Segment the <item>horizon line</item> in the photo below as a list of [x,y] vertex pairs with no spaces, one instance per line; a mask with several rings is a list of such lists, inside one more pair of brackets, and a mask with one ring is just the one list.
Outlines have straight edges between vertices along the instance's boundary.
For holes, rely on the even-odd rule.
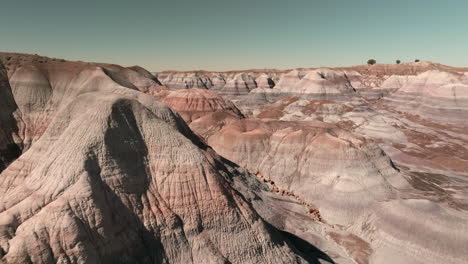
[[100,64],[112,64],[120,66],[127,68],[136,66],[141,67],[148,71],[152,73],[179,72],[181,73],[200,72],[224,73],[229,72],[237,72],[260,71],[282,71],[303,70],[325,68],[343,68],[368,67],[383,65],[405,65],[419,63],[428,63],[436,65],[440,65],[455,68],[466,69],[468,66],[454,66],[447,64],[431,61],[420,61],[418,62],[414,61],[402,62],[398,64],[396,63],[378,63],[378,59],[376,64],[372,65],[366,64],[361,64],[334,66],[306,66],[282,68],[272,68],[268,67],[262,68],[247,68],[241,69],[219,70],[195,69],[184,70],[170,69],[158,70],[160,71],[151,70],[144,66],[138,64],[126,65],[118,63],[112,62],[106,62],[92,61],[77,59],[69,59],[60,57],[56,57],[47,55],[42,55],[37,53],[33,53],[10,51],[0,51],[0,53],[33,56],[45,57],[53,59],[62,59],[71,62],[82,62]]

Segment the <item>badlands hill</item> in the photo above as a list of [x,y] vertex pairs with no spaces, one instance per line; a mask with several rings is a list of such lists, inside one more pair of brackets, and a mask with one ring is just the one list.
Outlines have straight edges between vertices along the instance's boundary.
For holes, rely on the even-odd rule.
[[400,87],[404,82],[428,71],[436,71],[458,75],[468,73],[468,68],[458,68],[430,62],[419,62],[417,63],[405,63],[397,65],[384,64],[331,68],[304,68],[289,70],[257,70],[226,72],[208,72],[204,71],[190,72],[176,72],[170,71],[158,73],[162,84],[174,89],[195,88],[210,89],[230,99],[240,107],[245,109],[253,109],[260,105],[270,103],[284,96],[299,96],[314,99],[325,99],[350,101],[357,98],[352,94],[357,92],[366,99],[379,99],[388,95]]
[[[468,165],[467,131],[466,121],[468,102],[465,97],[468,93],[466,68],[458,68],[427,62],[394,65],[357,66],[341,68],[296,69],[273,75],[264,72],[260,75],[275,80],[272,86],[259,85],[248,93],[222,94],[225,98],[233,101],[248,118],[244,119],[224,114],[208,114],[191,123],[190,127],[221,155],[244,167],[272,186],[273,192],[286,197],[292,197],[308,208],[308,215],[328,224],[344,226],[342,230],[322,228],[319,232],[329,234],[329,238],[342,246],[357,263],[388,263],[389,256],[401,263],[428,263],[435,262],[462,263],[467,257],[457,245],[467,239],[468,235],[450,231],[454,225],[465,231],[468,205],[467,172]],[[418,220],[431,218],[435,214],[438,220],[425,222],[424,232],[407,232],[421,225]],[[244,72],[257,80],[257,73]],[[224,76],[227,81],[234,76]],[[293,221],[282,217],[282,221]],[[408,253],[408,245],[413,253]]]
[[465,122],[468,111],[467,70],[428,62],[386,65],[284,70],[257,70],[222,72],[163,72],[154,74],[138,66],[128,67],[103,63],[73,62],[34,55],[0,53],[0,263],[389,263],[466,263],[468,256],[464,245],[468,244],[468,127]]
[[[398,91],[386,100],[390,105],[400,108],[400,111],[407,112],[443,122],[449,121],[453,123],[466,123],[466,118],[468,114],[468,74],[437,71],[427,71],[414,77],[403,80],[397,85]],[[390,86],[390,84],[385,85]]]
[[[292,87],[304,77],[308,72],[321,69],[334,70],[338,72],[346,74],[349,79],[354,82],[355,88],[364,87],[362,88],[377,87],[390,76],[412,76],[432,70],[455,73],[460,72],[468,72],[468,68],[453,67],[437,63],[429,62],[418,62],[416,63],[389,64],[363,65],[348,67],[324,68],[302,68],[281,70],[267,69],[257,69],[238,71],[217,72],[201,71],[188,71],[184,72],[174,71],[164,71],[155,74],[163,84],[170,88],[180,89],[183,88],[194,88],[219,89],[223,88],[227,81],[235,79],[236,75],[239,76],[246,74],[262,84],[256,84],[256,88]],[[267,86],[263,80],[256,80],[260,77],[270,79]]]
[[[447,261],[446,256],[458,256],[448,262],[456,263],[467,257],[459,245],[468,242],[468,236],[452,229],[455,225],[466,233],[466,211],[462,212],[457,210],[466,210],[466,191],[465,187],[452,196],[446,194],[443,189],[433,195],[440,197],[446,196],[451,205],[447,207],[432,200],[423,198],[425,192],[431,190],[415,177],[407,172],[401,172],[384,152],[373,142],[330,124],[317,121],[300,122],[248,119],[232,122],[216,132],[207,136],[207,141],[217,152],[253,172],[260,178],[272,185],[272,191],[296,198],[308,208],[308,214],[327,225],[345,227],[336,235],[337,229],[329,230],[325,228],[320,232],[325,232],[344,246],[345,250],[359,263],[388,263],[386,259],[391,255],[404,263],[429,263],[437,259],[442,262]],[[356,238],[350,245],[340,240],[350,236]],[[405,248],[406,243],[410,243],[414,252],[409,254]],[[437,214],[437,220],[420,222],[421,219],[432,219],[433,214]],[[373,252],[366,253],[365,248],[372,248]],[[414,233],[407,232],[416,228],[420,231]]]
[[245,195],[255,196],[246,185],[242,195],[234,186],[235,178],[248,176],[233,164],[225,161],[196,137],[177,113],[146,93],[158,85],[155,81],[134,70],[114,65],[46,60],[25,55],[2,54],[2,92],[7,104],[2,104],[2,133],[2,163],[5,168],[0,174],[0,234],[1,258],[3,263],[210,263],[308,262],[314,254],[300,252],[285,235],[264,221],[253,208]]
[[243,116],[239,109],[231,102],[222,98],[221,96],[213,92],[204,89],[194,88],[193,89],[179,90],[169,92],[165,94],[161,94],[160,97],[162,101],[178,112],[184,119],[188,123],[208,114],[215,113],[225,112],[242,119]]

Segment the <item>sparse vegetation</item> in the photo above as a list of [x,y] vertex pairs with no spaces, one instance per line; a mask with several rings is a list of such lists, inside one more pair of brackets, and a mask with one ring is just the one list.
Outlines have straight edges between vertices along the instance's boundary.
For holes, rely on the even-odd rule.
[[400,60],[396,60],[396,64],[400,64],[402,62]]
[[369,59],[367,62],[368,65],[372,65],[376,64],[376,60],[374,59]]
[[418,59],[415,60],[416,63],[421,61]]

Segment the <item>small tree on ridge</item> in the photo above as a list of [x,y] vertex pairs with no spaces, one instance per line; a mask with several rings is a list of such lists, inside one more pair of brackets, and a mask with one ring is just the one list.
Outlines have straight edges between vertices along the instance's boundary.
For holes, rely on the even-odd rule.
[[376,64],[376,60],[374,59],[369,59],[367,62],[368,65],[372,65]]

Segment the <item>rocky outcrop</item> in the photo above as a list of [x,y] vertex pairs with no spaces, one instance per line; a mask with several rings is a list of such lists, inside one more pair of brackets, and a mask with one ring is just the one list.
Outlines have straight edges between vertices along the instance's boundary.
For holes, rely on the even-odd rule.
[[301,99],[301,97],[283,97],[276,101],[256,110],[254,114],[255,117],[263,119],[273,119],[285,121],[309,121],[314,120],[323,121],[336,124],[341,124],[341,121],[349,121],[343,115],[352,111],[356,106],[350,103],[346,102],[345,103],[331,100],[319,100]]
[[221,76],[215,76],[212,78],[211,79],[212,86],[210,88],[211,90],[216,91],[220,90],[221,89],[225,86],[226,82],[226,81],[224,77],[220,75]]
[[319,122],[309,122],[305,123],[297,122],[263,121],[256,119],[247,119],[238,121],[226,126],[217,133],[208,138],[208,143],[221,155],[243,166],[251,171],[256,171],[275,182],[278,187],[291,191],[302,197],[307,201],[313,203],[323,201],[326,205],[324,209],[332,214],[340,213],[346,215],[348,220],[352,221],[352,215],[361,212],[376,200],[384,200],[393,196],[392,186],[389,182],[402,180],[397,171],[393,167],[390,160],[377,146],[332,125]]
[[209,89],[214,86],[210,78],[206,75],[202,73],[194,72],[177,72],[175,73],[169,73],[165,78],[161,80],[162,84],[169,88],[176,89],[187,89],[194,88]]
[[462,74],[438,71],[427,71],[407,80],[391,97],[386,98],[388,105],[395,107],[400,111],[419,115],[425,118],[445,123],[466,123],[466,117],[468,114],[468,83]]
[[397,90],[401,88],[406,85],[414,79],[415,79],[415,75],[393,75],[389,77],[379,85],[380,90],[381,89],[395,89]]
[[312,99],[329,99],[338,100],[349,99],[355,94],[355,90],[345,72],[337,71],[323,68],[304,72],[302,71],[294,70],[282,76],[282,77],[274,88],[270,90],[262,89],[257,89],[253,91],[256,93],[263,93],[272,98],[280,96],[305,96]]
[[[16,115],[21,120],[17,121],[20,140],[24,152],[42,135],[54,116],[68,96],[76,94],[76,86],[80,86],[84,91],[93,92],[97,87],[106,86],[111,88],[117,85],[130,89],[155,94],[165,89],[153,78],[148,78],[144,75],[130,69],[116,65],[106,64],[94,64],[82,62],[70,62],[58,60],[36,58],[36,56],[18,55],[3,55],[10,58],[12,62],[8,71],[8,81],[11,87],[11,92],[17,106]],[[111,81],[103,81],[106,77]]]
[[308,73],[294,86],[289,89],[285,89],[284,91],[293,93],[314,95],[318,97],[322,97],[323,99],[327,99],[335,97],[344,96],[351,94],[355,91],[345,73],[327,69],[318,69]]
[[253,77],[246,73],[238,73],[240,74],[236,74],[233,78],[228,80],[223,88],[219,90],[219,93],[223,95],[230,96],[244,95],[248,94],[251,90],[255,89],[257,86]]
[[213,92],[204,89],[194,88],[190,89],[173,91],[167,94],[162,100],[165,103],[178,112],[188,124],[193,121],[208,114],[218,112],[228,112],[237,117],[242,118],[242,114],[233,103],[226,99],[224,99],[219,95]]
[[201,117],[190,123],[190,128],[197,134],[206,139],[217,132],[225,126],[230,124],[241,119],[240,116],[229,111],[217,111],[205,115]]
[[[453,263],[463,263],[467,253],[459,245],[468,242],[468,237],[452,227],[465,232],[468,228],[465,219],[467,213],[454,204],[451,209],[431,198],[429,194],[418,190],[430,191],[433,187],[426,186],[422,179],[417,183],[412,180],[408,182],[407,174],[399,172],[385,153],[374,143],[364,138],[340,129],[333,125],[320,122],[287,122],[246,119],[231,123],[209,137],[208,142],[220,154],[244,166],[266,182],[273,185],[272,192],[301,199],[310,209],[307,216],[330,227],[324,229],[336,243],[340,244],[357,263],[366,263],[371,260],[381,263],[387,263],[386,256],[390,254],[401,262],[422,263],[446,261]],[[421,225],[421,219],[431,219]],[[438,216],[430,217],[432,211]],[[421,230],[416,233],[409,230]],[[441,196],[447,197],[442,191]]]
[[255,79],[257,89],[258,88],[262,88],[267,89],[272,88],[275,86],[275,82],[273,81],[271,77],[266,74],[261,74],[260,76]]
[[[162,84],[172,89],[186,89],[195,88],[208,89],[216,91],[222,90],[221,93],[225,93],[227,95],[236,95],[248,93],[251,90],[257,88],[272,88],[280,78],[280,76],[285,72],[281,70],[262,69],[262,70],[235,71],[221,72],[195,71],[182,72],[172,71],[166,71],[154,74]],[[222,89],[228,84],[227,90]]]
[[287,89],[295,86],[307,73],[303,71],[297,70],[293,70],[285,74],[284,73],[276,84],[275,88],[278,89],[282,90],[283,89]]
[[10,72],[13,97],[24,118],[31,142],[28,150],[7,167],[0,175],[0,255],[2,263],[246,263],[272,262],[289,263],[295,262],[306,263],[304,257],[279,231],[265,223],[252,207],[246,197],[256,196],[244,186],[242,195],[233,187],[245,184],[234,180],[246,176],[236,166],[225,161],[199,140],[173,110],[135,88],[123,86],[132,84],[125,74],[109,73],[106,67],[81,63],[64,62],[61,66],[25,64]]
[[147,79],[149,79],[153,80],[156,84],[161,85],[162,85],[160,81],[157,78],[157,77],[147,70],[142,67],[138,66],[132,66],[127,68],[135,72],[136,72]]
[[22,127],[21,119],[17,112],[17,107],[9,83],[6,69],[2,63],[0,63],[0,125],[1,123],[0,132],[0,172],[2,171],[22,153],[22,146],[19,134],[19,127]]

